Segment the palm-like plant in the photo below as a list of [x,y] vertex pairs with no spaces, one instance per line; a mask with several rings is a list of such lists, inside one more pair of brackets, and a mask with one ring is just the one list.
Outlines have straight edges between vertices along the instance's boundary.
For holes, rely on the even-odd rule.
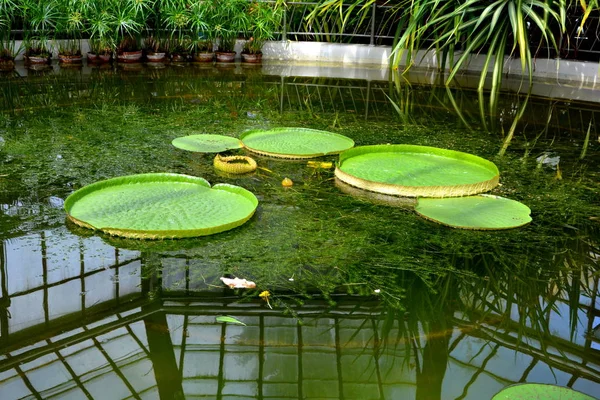
[[15,22],[15,19],[18,14],[17,11],[17,4],[12,0],[0,0],[0,67],[6,69],[12,69],[14,65],[13,61],[20,49],[16,47],[14,38],[11,35],[11,30]]
[[89,2],[85,10],[86,27],[89,37],[90,53],[97,55],[108,55],[112,54],[116,46],[115,38],[113,34],[114,18],[109,7],[109,1],[105,0],[97,0],[99,1]]
[[214,27],[216,35],[218,39],[218,48],[220,52],[233,52],[236,40],[240,32],[247,32],[249,24],[249,17],[247,13],[248,2],[245,0],[214,0],[214,9],[215,23]]
[[71,0],[64,0],[57,3],[58,11],[58,15],[55,33],[58,35],[63,36],[62,40],[57,42],[59,55],[72,56],[81,56],[81,36],[84,29],[85,19],[85,7],[88,3]]
[[189,27],[193,36],[193,51],[196,53],[213,53],[214,43],[216,39],[216,34],[213,21],[215,17],[214,11],[214,3],[210,1],[203,1],[199,2],[193,2],[190,7],[190,14]]
[[[394,11],[400,17],[397,27],[397,39],[393,49],[392,66],[397,69],[405,55],[407,68],[413,65],[417,50],[436,50],[441,68],[449,66],[451,72],[447,79],[448,83],[473,54],[484,51],[486,55],[480,81],[480,88],[482,88],[488,71],[492,68],[493,88],[498,88],[501,81],[505,55],[519,55],[523,72],[531,78],[532,70],[532,51],[530,37],[534,30],[539,30],[545,43],[556,47],[556,42],[554,26],[558,26],[560,32],[565,31],[565,19],[568,0],[425,0],[399,0],[394,6]],[[367,10],[377,0],[356,0],[340,16],[345,23],[353,12]],[[345,0],[327,0],[320,4],[319,12],[325,12],[337,8],[341,10]],[[593,7],[597,0],[591,0],[588,9]],[[314,11],[313,18],[320,13]]]
[[249,20],[249,27],[248,31],[251,36],[246,42],[244,47],[244,51],[251,54],[259,54],[265,41],[274,39],[275,32],[280,26],[283,15],[283,6],[278,3],[269,3],[262,1],[255,1],[250,4],[248,12]]
[[49,59],[51,54],[49,45],[49,41],[52,37],[56,28],[58,19],[60,14],[57,0],[22,0],[18,8],[21,12],[20,16],[23,20],[24,40],[26,51],[26,57],[36,56]]
[[139,0],[107,0],[107,7],[106,11],[111,17],[109,21],[112,32],[114,43],[118,43],[117,52],[129,51],[136,51],[140,49],[141,33],[145,25],[147,15],[150,5],[149,1]]

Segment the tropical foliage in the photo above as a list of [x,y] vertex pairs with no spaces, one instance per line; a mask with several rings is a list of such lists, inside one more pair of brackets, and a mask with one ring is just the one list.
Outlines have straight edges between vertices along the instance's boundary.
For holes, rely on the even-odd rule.
[[[581,29],[583,29],[591,12],[599,8],[598,0],[445,0],[397,0],[386,3],[393,8],[394,18],[389,18],[387,23],[394,25],[396,34],[392,57],[392,66],[397,69],[404,62],[407,69],[415,64],[418,50],[435,51],[440,68],[449,68],[448,83],[470,59],[472,55],[480,53],[486,54],[479,85],[482,89],[488,73],[492,72],[492,93],[501,83],[505,56],[514,56],[520,59],[523,73],[531,79],[533,68],[533,60],[542,46],[556,48],[560,35],[564,33],[567,14],[578,7],[582,9]],[[309,16],[309,20],[317,20],[319,16],[336,12],[342,25],[368,19],[371,6],[378,2],[374,0],[324,0]],[[541,37],[541,43],[534,43],[533,37]]]
[[277,2],[237,0],[90,0],[86,1],[70,0],[0,0],[0,38],[6,51],[10,50],[9,42],[13,42],[21,29],[27,48],[46,47],[53,39],[57,39],[56,45],[75,51],[79,49],[79,39],[90,38],[93,49],[99,52],[132,46],[139,47],[145,38],[152,37],[151,48],[165,48],[167,41],[171,48],[183,48],[188,51],[210,49],[217,45],[224,50],[231,50],[236,39],[254,37],[257,44],[273,38],[281,20],[282,6]]

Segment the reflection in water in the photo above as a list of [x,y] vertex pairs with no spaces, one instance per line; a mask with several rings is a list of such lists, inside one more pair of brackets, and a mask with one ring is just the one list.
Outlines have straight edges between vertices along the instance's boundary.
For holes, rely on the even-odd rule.
[[[0,390],[3,398],[203,398],[485,399],[514,382],[546,382],[570,387],[594,395],[600,392],[600,344],[592,334],[600,319],[598,294],[600,247],[596,131],[587,131],[598,107],[530,98],[522,124],[532,135],[516,136],[504,158],[495,157],[504,139],[482,128],[477,97],[454,88],[449,98],[446,88],[401,85],[398,91],[386,81],[332,78],[263,76],[260,69],[196,68],[190,65],[180,68],[75,70],[1,81],[5,111],[0,124],[0,232]],[[499,164],[503,185],[493,193],[521,200],[532,208],[534,223],[521,229],[503,232],[455,231],[421,219],[412,212],[411,203],[367,194],[334,182],[332,170],[315,170],[304,163],[257,157],[260,168],[252,175],[236,177],[220,175],[212,169],[212,157],[177,151],[169,145],[174,137],[199,132],[238,134],[246,129],[284,125],[334,130],[352,137],[359,144],[414,143],[474,152]],[[160,171],[186,173],[243,186],[259,195],[260,206],[254,218],[241,228],[210,237],[172,241],[137,241],[107,237],[67,224],[60,203],[71,191],[102,178],[135,173]],[[246,277],[258,283],[257,290],[235,291],[222,287],[220,276]],[[507,115],[518,109],[517,95],[499,98],[498,126],[511,123]],[[558,152],[563,179],[556,180],[556,170],[534,160],[541,153]],[[229,314],[247,325],[217,324],[215,317]],[[271,291],[271,309],[258,296],[263,289]],[[296,185],[284,190],[280,183],[287,175]]]

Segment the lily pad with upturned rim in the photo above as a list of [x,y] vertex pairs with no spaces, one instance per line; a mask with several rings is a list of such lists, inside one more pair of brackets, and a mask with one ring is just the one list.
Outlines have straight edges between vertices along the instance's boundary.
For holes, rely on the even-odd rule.
[[529,207],[517,201],[493,195],[478,195],[474,196],[451,198],[419,198],[415,210],[419,215],[436,222],[456,228],[479,230],[498,230],[515,228],[528,224],[532,220],[530,216],[531,211]]
[[173,146],[184,150],[203,153],[218,153],[233,149],[242,148],[242,144],[239,139],[223,135],[207,134],[200,134],[196,135],[192,135],[175,138],[172,142]]
[[408,145],[375,145],[352,148],[340,154],[339,161],[334,174],[344,182],[359,188],[385,194],[412,197],[452,197],[476,194],[491,190],[499,183],[499,171],[495,164],[478,156],[457,151],[426,146]]
[[240,138],[245,148],[255,153],[272,157],[298,159],[313,158],[331,154],[337,154],[354,146],[354,141],[346,136],[326,131],[304,128],[277,128],[269,130],[254,130],[243,133]]
[[122,237],[141,239],[179,238],[209,235],[225,231],[241,225],[251,218],[257,207],[258,201],[252,193],[242,187],[226,184],[219,184],[212,186],[203,178],[177,174],[159,173],[151,173],[113,178],[86,186],[70,195],[65,202],[65,208],[69,219],[78,225]]
[[593,397],[570,388],[547,384],[533,383],[526,383],[508,386],[493,396],[491,400],[531,400],[535,399],[554,400],[595,400],[595,398]]

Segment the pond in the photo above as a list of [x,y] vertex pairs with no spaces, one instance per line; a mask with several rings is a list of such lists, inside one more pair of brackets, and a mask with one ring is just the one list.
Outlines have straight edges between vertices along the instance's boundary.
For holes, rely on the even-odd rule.
[[[487,99],[468,89],[425,85],[374,69],[354,71],[308,66],[290,71],[287,65],[221,67],[173,64],[160,69],[141,65],[98,68],[58,68],[9,74],[0,77],[0,289],[0,391],[2,399],[32,398],[155,399],[489,399],[507,385],[526,382],[551,383],[595,396],[600,393],[600,178],[599,105],[567,99],[531,97],[510,143],[506,139],[525,97],[505,92],[490,112]],[[366,193],[336,180],[330,166],[255,156],[259,167],[254,174],[235,176],[217,172],[212,165],[213,155],[185,152],[170,145],[174,138],[190,134],[210,133],[237,136],[249,129],[267,129],[286,126],[322,129],[346,135],[360,145],[399,143],[433,146],[472,153],[496,163],[502,184],[491,192],[519,201],[532,208],[532,224],[507,231],[476,231],[452,229],[421,218],[406,199]],[[64,199],[76,189],[106,178],[149,172],[172,172],[204,177],[212,184],[223,182],[242,186],[257,195],[260,207],[248,223],[227,232],[195,239],[144,241],[111,237],[69,224],[63,209]],[[228,289],[219,281],[222,276],[246,278],[257,283],[256,289]],[[216,321],[224,315],[244,323]],[[293,180],[293,187],[282,187],[284,177]],[[336,162],[335,155],[319,161]]]

